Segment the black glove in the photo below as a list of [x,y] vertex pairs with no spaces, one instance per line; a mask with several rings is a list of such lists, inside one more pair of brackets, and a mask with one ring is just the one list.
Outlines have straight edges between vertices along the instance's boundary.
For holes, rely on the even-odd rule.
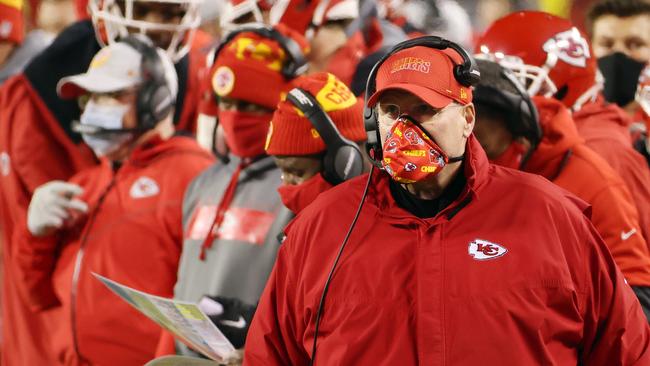
[[219,303],[223,308],[223,312],[218,314],[206,314],[209,318],[221,331],[225,335],[235,348],[239,349],[243,347],[245,343],[246,335],[257,305],[249,305],[237,299],[218,296],[205,296],[213,301]]

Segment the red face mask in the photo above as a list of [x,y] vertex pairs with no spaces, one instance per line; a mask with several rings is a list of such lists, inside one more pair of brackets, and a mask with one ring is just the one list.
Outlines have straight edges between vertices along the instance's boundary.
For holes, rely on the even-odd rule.
[[303,209],[316,199],[319,194],[333,187],[334,186],[325,180],[320,173],[319,173],[299,185],[289,185],[283,184],[278,189],[283,204],[295,214],[298,214]]
[[229,111],[219,111],[219,122],[224,129],[226,142],[232,153],[237,156],[243,158],[250,158],[262,155],[265,153],[264,147],[267,133],[272,116],[271,114],[265,114],[261,115],[247,112]]
[[[444,151],[423,132],[419,126],[406,117],[400,117],[396,121],[383,145],[383,157],[382,164],[386,172],[397,182],[407,184],[425,180],[438,174],[450,161]],[[463,157],[453,158],[453,161],[459,161]]]
[[494,164],[514,169],[519,169],[524,156],[526,152],[525,146],[518,142],[512,141],[508,148],[500,155],[491,161]]

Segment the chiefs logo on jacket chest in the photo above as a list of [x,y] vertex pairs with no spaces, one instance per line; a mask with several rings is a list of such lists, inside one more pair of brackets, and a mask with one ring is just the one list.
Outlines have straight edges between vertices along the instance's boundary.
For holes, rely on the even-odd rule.
[[485,260],[497,258],[505,255],[508,251],[506,248],[498,244],[494,243],[484,240],[479,239],[475,239],[469,243],[468,250],[468,254],[476,260]]

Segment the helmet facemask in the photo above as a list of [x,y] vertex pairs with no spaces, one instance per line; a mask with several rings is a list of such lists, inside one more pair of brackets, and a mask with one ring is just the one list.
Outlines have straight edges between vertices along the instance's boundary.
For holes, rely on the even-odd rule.
[[[140,33],[152,38],[156,46],[166,50],[171,59],[176,63],[189,52],[190,46],[196,30],[200,24],[199,6],[203,0],[89,0],[89,10],[96,32],[99,43],[104,46],[115,42],[131,33]],[[153,4],[160,7],[169,7],[171,12],[175,11],[179,12],[180,21],[175,25],[168,21],[153,22],[139,19],[137,12],[138,6]]]
[[533,96],[537,95],[550,98],[559,90],[549,75],[551,70],[557,62],[557,57],[549,53],[545,63],[541,67],[533,65],[527,65],[521,58],[516,56],[506,55],[501,52],[497,52],[491,53],[489,49],[485,46],[481,46],[481,53],[476,55],[476,58],[489,60],[498,63],[503,67],[511,71],[521,84],[524,85],[529,96]]

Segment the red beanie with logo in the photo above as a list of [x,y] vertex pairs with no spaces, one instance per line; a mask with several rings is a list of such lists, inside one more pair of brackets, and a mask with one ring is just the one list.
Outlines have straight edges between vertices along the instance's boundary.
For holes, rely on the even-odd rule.
[[22,10],[22,0],[0,0],[0,42],[9,42],[17,44],[23,43],[24,35],[24,28]]
[[[239,34],[226,45],[222,49],[216,57],[212,70],[212,86],[215,93],[218,97],[226,97],[260,105],[273,110],[281,99],[281,95],[289,90],[291,80],[286,80],[281,71],[289,57],[278,42],[253,32],[244,32]],[[309,51],[308,43],[301,35],[281,24],[274,27],[282,34],[298,43],[305,54]]]
[[[366,140],[366,135],[363,118],[363,100],[356,98],[346,85],[332,74],[323,72],[297,78],[293,83],[293,87],[298,87],[312,94],[319,103],[321,107],[329,116],[341,135],[354,142],[362,142]],[[320,153],[326,150],[325,143],[307,117],[289,101],[285,99],[278,104],[269,128],[265,149],[268,155],[311,155]]]

